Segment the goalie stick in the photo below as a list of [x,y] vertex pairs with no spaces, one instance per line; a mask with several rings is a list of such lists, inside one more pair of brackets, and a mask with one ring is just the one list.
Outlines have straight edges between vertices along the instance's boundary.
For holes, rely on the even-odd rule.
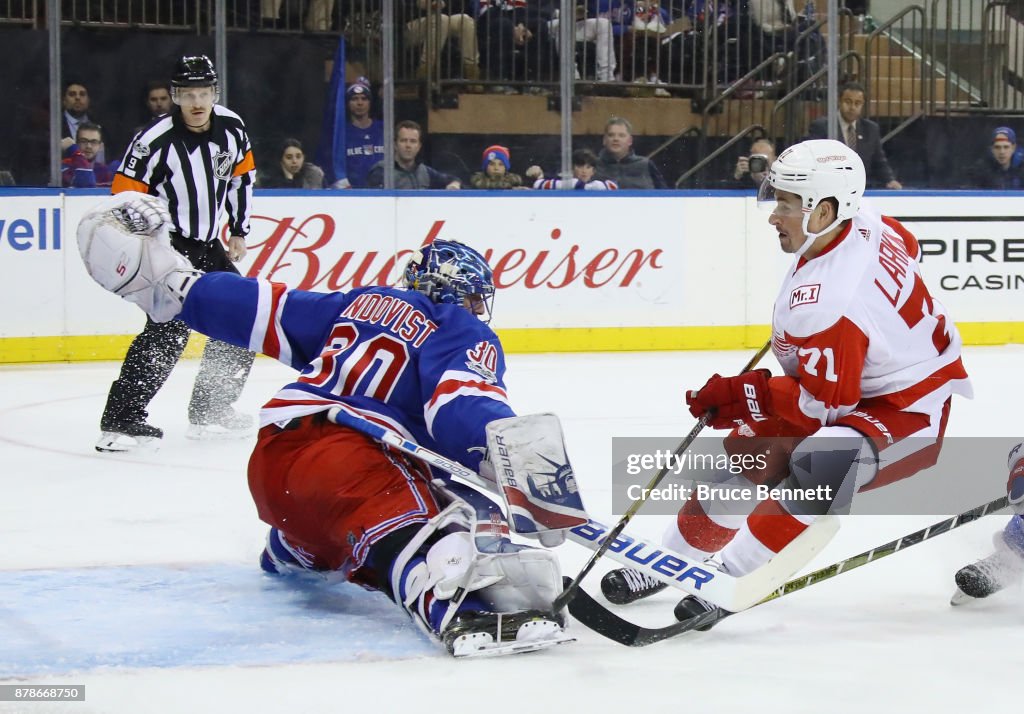
[[[576,597],[569,605],[569,612],[582,624],[604,636],[626,646],[639,647],[650,645],[699,628],[712,625],[734,613],[719,607],[688,620],[657,628],[648,628],[626,620],[610,610],[581,588]],[[754,606],[763,604],[849,571],[969,523],[981,517],[1005,508],[1008,504],[1008,497],[1002,497],[884,544],[787,582]]]
[[[588,549],[602,554],[690,594],[696,595],[727,610],[736,611],[752,606],[785,582],[786,578],[804,566],[832,537],[838,528],[838,519],[832,515],[818,519],[787,547],[761,568],[747,576],[736,577],[720,571],[710,564],[690,562],[680,554],[637,537],[627,535],[620,532],[613,536],[608,527],[592,519],[566,531],[567,538]],[[452,475],[459,482],[491,495],[496,495],[496,484],[484,480],[474,471],[408,439],[390,429],[368,420],[352,410],[338,406],[329,411],[329,418],[337,424],[351,428]]]
[[[654,492],[660,483],[671,470],[667,463],[651,480],[642,492],[643,496],[632,503],[618,522],[611,530],[601,545],[596,549],[575,578],[566,585],[563,591],[554,601],[553,608],[556,613],[565,607],[573,598],[580,587],[581,582],[593,568],[600,557],[605,554],[633,517],[647,500],[649,494]],[[704,414],[675,450],[672,455],[677,458],[684,453],[707,424],[711,414]],[[750,359],[740,373],[748,372],[756,366],[772,345],[769,339]]]

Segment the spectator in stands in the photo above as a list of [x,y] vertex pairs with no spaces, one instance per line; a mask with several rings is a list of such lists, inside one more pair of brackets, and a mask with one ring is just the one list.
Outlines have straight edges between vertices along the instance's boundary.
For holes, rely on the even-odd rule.
[[145,111],[140,116],[141,123],[134,128],[132,136],[137,134],[151,122],[172,112],[174,107],[170,94],[170,84],[163,80],[155,79],[147,82],[144,98]]
[[[588,149],[577,149],[572,153],[573,171],[573,177],[568,183],[571,190],[617,190],[618,186],[614,181],[594,179],[598,163],[598,157],[594,152]],[[550,190],[567,189],[566,181],[558,178],[544,178],[541,168],[537,166],[531,166],[526,173],[527,177],[534,180],[533,188]]]
[[473,174],[470,179],[471,186],[475,189],[497,190],[508,189],[525,189],[521,175],[511,172],[511,164],[509,148],[499,145],[493,145],[486,148],[483,153],[481,171]]
[[119,162],[115,161],[108,165],[98,160],[98,156],[103,147],[102,130],[100,126],[89,122],[78,123],[76,141],[65,150],[62,165],[62,183],[64,187],[87,188],[111,185]]
[[[307,4],[308,8],[306,13],[304,27],[308,32],[323,32],[331,29],[334,6],[334,0],[309,0]],[[289,23],[281,17],[282,0],[260,0],[260,25],[262,29],[274,29],[289,28]],[[288,9],[292,8],[292,3],[288,3]]]
[[476,23],[470,15],[462,13],[446,13],[446,0],[415,0],[415,4],[420,14],[406,23],[405,44],[411,48],[421,47],[420,60],[416,77],[425,78],[429,70],[434,77],[441,77],[441,50],[448,41],[453,40],[457,43],[462,60],[462,78],[468,80],[478,80],[480,76]]
[[[69,147],[75,144],[75,139],[79,125],[84,122],[100,125],[98,121],[90,115],[90,95],[84,84],[77,80],[73,80],[66,83],[62,97],[63,112],[62,121],[62,134],[61,149],[66,152]],[[97,159],[101,162],[105,160],[105,152],[101,149]]]
[[154,119],[168,114],[172,111],[173,105],[170,93],[170,85],[164,80],[152,80],[147,83],[146,104],[148,111],[148,120]]
[[[502,81],[508,80],[545,81],[550,79],[554,49],[548,29],[548,21],[552,19],[550,4],[542,0],[480,0],[477,32],[481,50],[481,66],[487,79]],[[492,91],[515,93],[513,88],[496,85]],[[532,93],[542,93],[544,89],[532,86],[528,91]]]
[[603,141],[603,148],[598,156],[597,179],[614,181],[620,189],[665,189],[667,185],[659,169],[650,159],[636,155],[632,150],[633,141],[631,124],[626,118],[613,116],[606,122]]
[[[583,17],[584,8],[578,4],[574,35],[575,42],[594,42],[595,78],[598,82],[614,82],[617,68],[617,62],[614,49],[614,35],[611,21],[606,17]],[[559,19],[556,10],[554,19],[548,22],[548,30],[554,44],[555,50],[560,53]],[[582,78],[580,68],[576,62],[575,77],[578,80]]]
[[[865,100],[865,91],[863,86],[855,81],[842,86],[839,100],[840,126],[840,134],[838,138],[856,151],[863,161],[866,170],[868,187],[882,187],[899,190],[903,187],[895,177],[882,146],[880,129],[877,123],[861,116]],[[809,136],[813,139],[821,139],[828,138],[827,127],[827,117],[820,117],[812,122],[809,127]]]
[[[751,50],[751,64],[758,64],[773,54],[787,52],[792,49],[798,29],[797,22],[797,13],[792,0],[749,0],[748,8],[751,26],[761,32],[749,39]],[[785,62],[778,62],[778,70],[784,68]]]
[[323,189],[324,173],[318,166],[305,160],[305,156],[301,142],[293,138],[286,138],[283,143],[281,150],[279,164],[268,172],[260,172],[258,187],[268,188]]
[[[457,178],[440,172],[418,161],[418,156],[422,147],[422,129],[418,123],[406,120],[398,123],[395,130],[395,189],[443,189],[456,190],[461,188],[461,183]],[[384,162],[380,161],[370,170],[367,181],[368,188],[384,188]]]
[[983,157],[976,162],[969,170],[969,188],[997,190],[1018,190],[1024,188],[1024,152],[1017,147],[1015,130],[1004,126],[997,128],[992,132],[990,146]]
[[752,142],[748,155],[738,157],[731,181],[727,182],[725,188],[746,189],[758,189],[776,158],[775,146],[771,140],[764,138],[758,138]]
[[371,89],[369,79],[359,76],[346,90],[346,104],[350,122],[346,128],[346,169],[347,177],[336,182],[333,188],[368,188],[367,176],[371,168],[383,158],[384,150],[384,123],[371,117]]

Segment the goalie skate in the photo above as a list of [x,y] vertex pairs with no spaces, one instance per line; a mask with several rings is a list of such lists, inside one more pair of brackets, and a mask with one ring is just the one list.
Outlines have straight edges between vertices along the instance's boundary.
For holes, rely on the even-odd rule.
[[561,619],[552,613],[539,610],[526,610],[514,613],[496,613],[476,611],[459,612],[442,633],[442,639],[448,652],[457,658],[472,657],[490,657],[535,651],[576,640],[565,633]]

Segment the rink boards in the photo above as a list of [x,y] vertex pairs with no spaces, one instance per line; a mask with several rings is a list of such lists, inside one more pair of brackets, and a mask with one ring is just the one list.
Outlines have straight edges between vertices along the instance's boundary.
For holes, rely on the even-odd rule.
[[[446,238],[466,241],[489,256],[498,289],[494,325],[509,351],[522,352],[741,348],[760,345],[767,336],[776,287],[792,260],[779,251],[776,236],[752,195],[727,192],[626,192],[603,194],[516,191],[504,193],[436,192],[415,195],[381,192],[256,191],[247,258],[239,265],[241,272],[320,292],[396,283],[409,252],[430,239]],[[0,324],[0,362],[117,359],[144,321],[138,309],[103,292],[85,273],[76,248],[75,229],[83,213],[103,198],[104,192],[0,188],[0,283],[5,309]],[[1024,283],[1024,225],[1019,194],[967,192],[878,192],[870,200],[881,212],[900,218],[921,241],[924,271],[933,295],[951,309],[968,344],[1024,343],[1024,323],[1018,315]]]

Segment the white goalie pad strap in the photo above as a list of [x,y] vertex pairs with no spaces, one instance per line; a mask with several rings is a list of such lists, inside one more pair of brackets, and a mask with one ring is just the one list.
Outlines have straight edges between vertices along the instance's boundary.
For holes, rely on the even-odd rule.
[[514,532],[524,534],[572,528],[586,523],[588,519],[566,451],[560,422],[554,414],[537,414],[496,420],[489,423],[486,428],[489,461],[494,471],[494,477],[508,504],[510,524]]
[[185,258],[171,247],[166,223],[161,216],[160,210],[167,211],[158,198],[136,193],[126,199],[120,194],[101,204],[87,214],[78,227],[77,236],[80,253],[88,273],[102,287],[138,305],[156,322],[165,322],[174,318],[180,311],[185,297],[194,282],[202,273],[195,270]]

